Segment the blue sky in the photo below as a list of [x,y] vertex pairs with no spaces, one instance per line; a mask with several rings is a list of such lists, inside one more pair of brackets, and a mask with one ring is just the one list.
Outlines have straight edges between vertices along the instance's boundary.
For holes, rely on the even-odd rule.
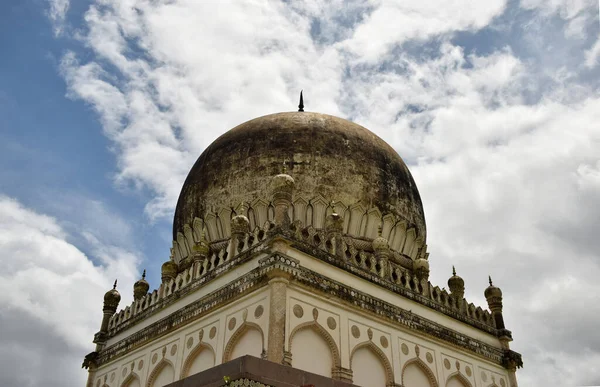
[[[0,325],[13,332],[11,340],[0,337],[0,363],[15,370],[27,359],[37,365],[26,375],[0,371],[1,385],[38,385],[47,374],[46,384],[64,386],[64,371],[77,386],[86,376],[77,368],[99,326],[102,294],[118,276],[124,305],[132,299],[129,289],[145,267],[153,289],[160,283],[160,264],[169,258],[172,214],[185,174],[205,147],[226,130],[256,116],[295,109],[299,90],[304,88],[306,109],[350,118],[374,131],[394,147],[408,163],[422,194],[427,222],[432,284],[444,286],[453,263],[466,282],[466,299],[484,306],[483,292],[489,272],[504,289],[507,323],[515,336],[514,349],[523,353],[527,367],[518,374],[523,386],[600,384],[600,342],[595,329],[600,311],[596,280],[600,274],[598,231],[600,224],[600,31],[597,0],[377,1],[218,2],[121,0],[7,0],[0,3],[0,253],[5,267],[0,273]],[[25,338],[35,329],[53,332],[40,341]],[[41,358],[54,353],[53,360],[44,366]],[[75,333],[65,326],[79,326]]]

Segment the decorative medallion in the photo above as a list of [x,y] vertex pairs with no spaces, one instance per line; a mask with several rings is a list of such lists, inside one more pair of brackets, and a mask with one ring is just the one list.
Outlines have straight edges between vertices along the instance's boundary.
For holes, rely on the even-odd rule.
[[187,349],[190,349],[192,347],[193,343],[193,337],[189,337],[186,344]]
[[455,364],[458,371],[460,371],[460,363],[457,359],[455,363]]
[[313,319],[316,320],[317,320],[318,316],[318,310],[315,308],[314,307],[312,311]]
[[487,380],[487,375],[483,370],[481,373],[481,378],[483,382],[486,382]]
[[171,356],[175,356],[175,355],[177,352],[177,346],[176,344],[172,346],[170,352]]
[[142,360],[141,359],[138,363],[138,370],[142,370],[142,369],[144,365],[144,361]]
[[372,340],[373,334],[373,332],[370,327],[367,331],[367,335],[369,340]]
[[113,372],[111,375],[110,379],[111,383],[114,382],[114,381],[116,377],[115,373]]
[[383,348],[388,348],[389,342],[388,344],[388,340],[385,336],[381,336],[380,339],[380,343]]
[[228,327],[228,329],[231,331],[235,328],[236,324],[236,319],[237,318],[233,317],[229,320]]
[[126,367],[124,367],[122,371],[122,376],[124,377],[126,376],[128,372]]
[[294,315],[298,318],[302,318],[304,313],[302,306],[299,305],[299,304],[295,304],[297,305],[294,305],[293,310]]
[[337,325],[337,324],[336,320],[332,317],[328,317],[327,322],[328,327],[332,330],[336,329]]
[[408,347],[404,342],[401,346],[402,353],[405,355],[408,355],[409,353],[409,349]]
[[451,366],[450,361],[448,359],[444,359],[444,367],[448,370],[450,370]]
[[202,342],[203,337],[204,333],[204,330],[203,329],[199,331],[199,336],[198,334],[199,342]]
[[506,385],[506,383],[504,379],[501,379],[500,382],[501,387],[505,387]]
[[212,339],[216,336],[216,331],[217,333],[216,327],[213,326],[210,331],[209,334],[209,338]]
[[355,325],[354,324],[351,328],[351,333],[354,338],[358,339],[360,336],[360,329]]
[[420,353],[420,347],[417,345],[415,345],[415,352],[417,357],[419,357]]
[[433,357],[431,353],[429,351],[426,355],[426,359],[429,364],[433,363]]
[[257,306],[254,312],[254,315],[256,319],[260,318],[264,312],[264,309],[262,305],[258,305],[260,306]]
[[246,308],[243,312],[242,316],[242,320],[245,322],[247,319],[248,311]]
[[152,364],[155,364],[157,360],[158,355],[155,353],[152,358]]
[[466,374],[468,374],[466,375],[470,377],[472,375],[472,371],[470,367],[468,366],[466,366],[465,371]]

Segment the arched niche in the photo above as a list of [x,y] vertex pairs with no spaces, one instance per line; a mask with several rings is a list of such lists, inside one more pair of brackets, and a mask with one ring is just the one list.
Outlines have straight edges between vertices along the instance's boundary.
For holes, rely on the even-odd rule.
[[446,387],[472,387],[472,385],[468,379],[463,375],[461,373],[457,372],[449,376],[446,382]]
[[244,322],[235,332],[231,337],[225,348],[223,356],[223,363],[245,355],[250,355],[260,358],[264,349],[264,335],[260,326],[254,323]]
[[147,387],[161,387],[173,382],[175,379],[175,369],[172,363],[166,359],[162,359],[151,372],[148,378]]
[[132,372],[125,379],[121,384],[120,386],[123,387],[141,387],[141,383],[139,378],[136,374]]
[[367,341],[356,345],[352,351],[350,357],[350,365],[353,376],[353,384],[364,386],[383,387],[394,383],[393,369],[386,355],[371,341]]
[[402,385],[406,387],[438,387],[439,385],[431,369],[419,358],[415,358],[406,362],[402,370]]
[[[288,350],[292,356],[292,367],[315,373],[328,377],[332,377],[332,369],[339,368],[341,363],[339,350],[332,336],[319,324],[315,321],[299,324],[291,333],[289,339]],[[318,352],[315,348],[319,348]]]
[[181,378],[193,375],[215,366],[216,358],[215,352],[209,344],[203,343],[199,343],[189,354],[184,362],[182,367]]

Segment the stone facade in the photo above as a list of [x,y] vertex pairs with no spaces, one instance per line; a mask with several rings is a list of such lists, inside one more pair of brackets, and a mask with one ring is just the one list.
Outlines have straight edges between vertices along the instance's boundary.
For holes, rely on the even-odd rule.
[[[179,217],[170,260],[163,265],[162,284],[149,294],[146,280],[136,282],[134,303],[116,313],[120,297],[115,288],[107,293],[101,330],[95,337],[96,350],[85,357],[84,366],[89,368],[88,386],[106,387],[129,386],[162,386],[246,355],[316,374],[338,382],[367,386],[476,386],[517,387],[515,372],[522,364],[520,355],[510,349],[511,333],[506,329],[502,316],[502,292],[491,284],[485,294],[492,312],[464,300],[464,281],[454,273],[448,283],[450,292],[430,284],[428,257],[422,212],[388,211],[380,203],[373,206],[335,202],[330,197],[316,196],[305,198],[290,175],[279,174],[272,177],[270,188],[253,201],[236,206],[215,208],[194,218]],[[234,385],[259,385],[257,381],[241,378]],[[191,224],[181,223],[183,218],[192,219]],[[361,141],[369,137],[360,133]]]

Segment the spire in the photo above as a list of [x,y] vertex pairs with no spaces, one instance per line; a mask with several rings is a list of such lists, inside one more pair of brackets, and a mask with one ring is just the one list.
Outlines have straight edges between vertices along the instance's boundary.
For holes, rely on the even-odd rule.
[[456,272],[455,267],[453,264],[452,269],[453,276],[456,276]]
[[142,278],[143,279],[145,279],[146,272],[145,268],[143,271]]
[[488,277],[489,281],[489,285],[492,286],[493,286],[491,276],[489,275]]
[[117,280],[116,278],[113,286],[113,290],[115,290],[117,285]]
[[300,99],[298,107],[298,112],[304,112],[303,94],[303,91],[301,91],[300,95]]

